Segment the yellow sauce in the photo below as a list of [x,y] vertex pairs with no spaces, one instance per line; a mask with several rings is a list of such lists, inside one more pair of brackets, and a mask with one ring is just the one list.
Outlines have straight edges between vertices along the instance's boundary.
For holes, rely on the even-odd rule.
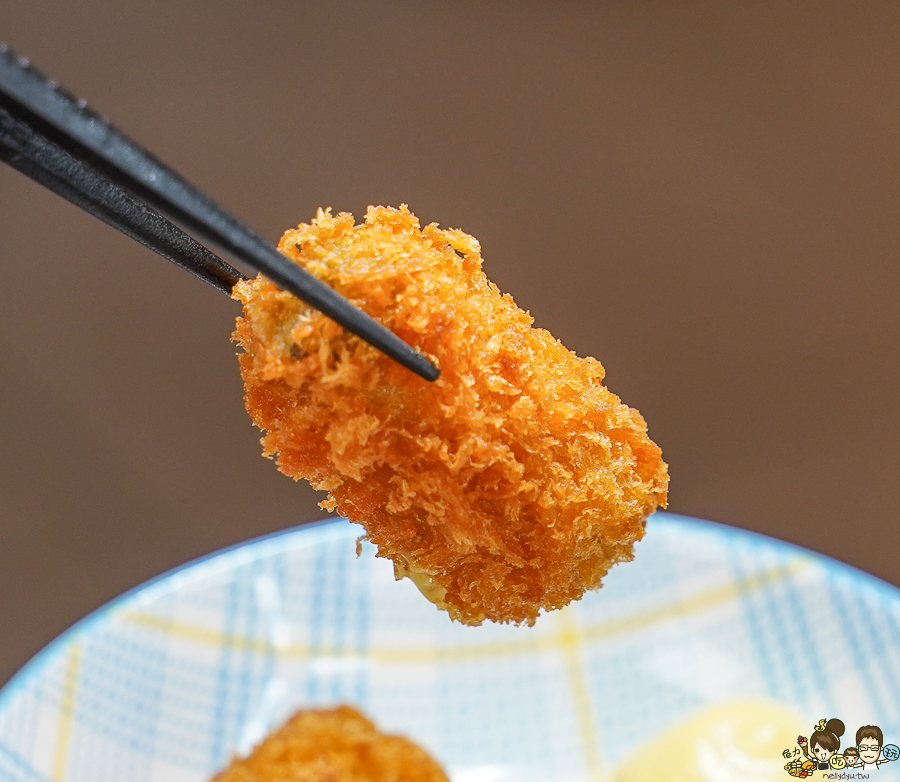
[[447,610],[447,606],[444,599],[446,595],[446,589],[437,583],[431,574],[424,570],[412,566],[395,563],[394,569],[396,579],[399,580],[405,577],[409,578],[426,598],[440,609]]
[[666,780],[672,782],[781,782],[790,778],[785,770],[784,750],[797,748],[798,729],[805,723],[792,708],[773,701],[748,699],[721,703],[706,707],[674,727],[651,739],[622,763],[613,776],[614,782],[647,782],[651,780]]

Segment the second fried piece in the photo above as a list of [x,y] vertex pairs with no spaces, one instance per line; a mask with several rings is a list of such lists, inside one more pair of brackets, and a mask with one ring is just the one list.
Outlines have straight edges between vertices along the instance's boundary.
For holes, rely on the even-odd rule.
[[312,709],[298,712],[285,724],[273,732],[245,758],[236,759],[215,778],[211,782],[450,782],[439,765],[421,748],[405,737],[381,733],[372,722],[351,706],[340,706],[332,709]]

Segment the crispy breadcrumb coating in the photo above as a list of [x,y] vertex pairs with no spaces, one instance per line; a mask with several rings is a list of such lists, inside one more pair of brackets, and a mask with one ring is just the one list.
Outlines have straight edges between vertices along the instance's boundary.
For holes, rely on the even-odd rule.
[[632,544],[643,536],[646,517],[666,500],[668,473],[659,448],[648,438],[644,419],[603,386],[604,368],[595,358],[578,358],[496,288],[483,273],[479,243],[467,234],[429,224],[423,229],[405,205],[400,208],[370,207],[364,223],[355,227],[353,215],[320,210],[314,220],[284,234],[279,249],[432,359],[442,371],[439,380],[429,384],[263,277],[235,285],[234,295],[245,306],[233,338],[244,348],[240,360],[249,415],[264,432],[264,455],[275,457],[282,472],[330,492],[323,505],[362,525],[381,556],[394,560],[397,577],[410,576],[430,599],[462,623],[479,624],[485,619],[533,624],[540,610],[559,608],[597,587],[612,564],[632,558]]
[[244,759],[235,759],[230,766],[215,777],[211,782],[450,782],[439,765],[422,749],[405,737],[380,733],[371,721],[350,706],[342,706],[332,709],[300,711],[285,724],[273,732]]

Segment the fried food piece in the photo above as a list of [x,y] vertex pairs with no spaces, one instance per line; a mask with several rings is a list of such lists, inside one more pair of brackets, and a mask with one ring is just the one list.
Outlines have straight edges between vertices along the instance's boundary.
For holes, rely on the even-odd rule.
[[603,386],[604,369],[595,358],[577,358],[484,276],[478,241],[461,231],[423,228],[405,206],[400,208],[370,207],[364,223],[356,226],[351,214],[319,210],[314,221],[284,233],[279,249],[435,361],[442,373],[434,384],[421,379],[264,278],[236,284],[233,295],[245,305],[233,338],[245,349],[240,358],[247,410],[264,435],[264,455],[277,458],[280,471],[330,492],[323,505],[364,526],[379,555],[393,560],[397,577],[410,576],[426,596],[461,622],[478,625],[484,620],[533,624],[540,610],[559,608],[597,587],[612,564],[632,558],[632,545],[643,536],[646,517],[666,500],[668,473],[659,448],[648,438],[644,419]]
[[450,782],[439,765],[422,749],[405,737],[380,733],[373,723],[356,710],[348,706],[340,706],[334,709],[300,711],[257,746],[247,758],[234,760],[229,767],[213,778],[212,782]]

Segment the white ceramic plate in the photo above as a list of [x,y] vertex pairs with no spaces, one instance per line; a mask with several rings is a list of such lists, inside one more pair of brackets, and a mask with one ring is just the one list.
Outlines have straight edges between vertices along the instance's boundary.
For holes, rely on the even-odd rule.
[[[395,582],[390,562],[376,558],[368,544],[357,560],[354,543],[361,529],[342,520],[307,526],[225,550],[158,578],[93,613],[41,652],[0,693],[0,780],[31,782],[168,782],[205,780],[299,707],[346,702],[363,709],[385,730],[409,734],[442,762],[455,782],[546,782],[661,778],[739,780],[788,779],[782,749],[793,754],[798,734],[808,735],[820,718],[840,717],[846,724],[845,747],[860,724],[879,724],[888,743],[900,743],[900,606],[898,590],[854,569],[777,541],[711,523],[656,513],[633,561],[613,568],[603,588],[566,609],[542,616],[535,627],[460,627],[426,601],[409,581]],[[890,778],[898,763],[882,767],[879,778]]]

